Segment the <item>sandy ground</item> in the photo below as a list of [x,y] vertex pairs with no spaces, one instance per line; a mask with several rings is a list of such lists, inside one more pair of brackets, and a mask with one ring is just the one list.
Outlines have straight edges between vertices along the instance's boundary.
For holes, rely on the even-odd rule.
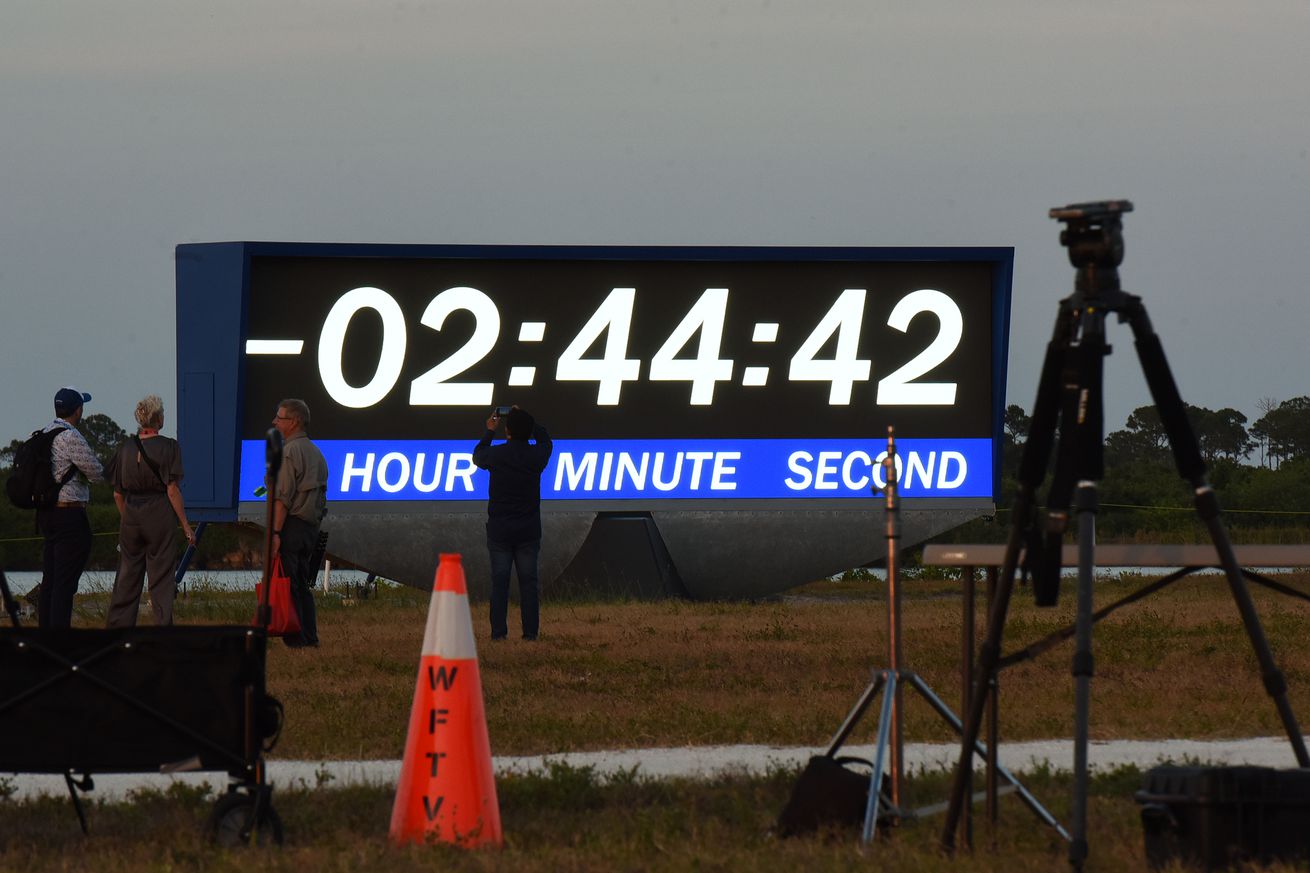
[[[499,774],[541,771],[550,763],[564,763],[574,767],[592,767],[601,775],[633,770],[656,778],[710,776],[727,771],[761,773],[777,767],[795,768],[814,755],[825,753],[825,748],[738,745],[725,746],[624,750],[521,757],[494,757],[493,766]],[[1089,761],[1094,770],[1132,764],[1146,768],[1166,761],[1228,765],[1242,764],[1283,768],[1295,766],[1295,758],[1285,736],[1221,741],[1163,740],[1095,742],[1089,749]],[[272,761],[268,762],[268,779],[277,788],[300,787],[335,787],[360,784],[395,786],[402,762],[395,760],[349,761]],[[94,776],[95,788],[89,798],[120,801],[141,788],[163,789],[173,782],[220,787],[226,783],[226,774],[215,772],[173,774],[111,774]],[[1000,748],[1001,765],[1017,774],[1044,764],[1056,770],[1071,771],[1073,756],[1071,739],[1004,744]],[[906,771],[953,768],[959,754],[959,745],[914,743],[905,746]],[[0,786],[9,786],[15,799],[46,794],[64,796],[67,790],[62,775],[26,774],[0,775]],[[875,748],[868,745],[843,747],[841,754],[870,759]]]

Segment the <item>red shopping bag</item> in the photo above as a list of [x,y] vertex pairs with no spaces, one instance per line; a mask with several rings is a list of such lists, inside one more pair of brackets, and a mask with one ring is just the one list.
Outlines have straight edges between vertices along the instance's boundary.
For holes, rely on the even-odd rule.
[[[301,634],[301,624],[291,594],[291,580],[284,571],[280,554],[276,554],[271,571],[269,599],[269,622],[267,630],[269,635],[286,636]],[[263,603],[263,582],[256,584],[256,594],[257,604]],[[258,609],[253,624],[259,626]]]

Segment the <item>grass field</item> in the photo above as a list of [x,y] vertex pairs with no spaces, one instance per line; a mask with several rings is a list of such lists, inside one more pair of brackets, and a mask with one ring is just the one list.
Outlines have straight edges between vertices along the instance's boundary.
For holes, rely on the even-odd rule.
[[[475,625],[493,753],[510,755],[613,748],[741,743],[823,745],[832,734],[886,653],[885,606],[880,582],[853,584],[821,583],[785,599],[758,603],[624,602],[546,602],[540,641],[489,641],[483,605],[474,604]],[[1096,739],[1181,737],[1218,738],[1277,734],[1281,729],[1262,686],[1251,649],[1221,576],[1188,579],[1103,621],[1096,630],[1092,737]],[[287,727],[276,755],[289,758],[396,758],[401,754],[429,598],[427,592],[383,587],[380,596],[345,606],[339,598],[320,599],[321,649],[293,650],[274,644],[270,651],[268,688],[287,705]],[[956,582],[909,582],[902,614],[906,661],[951,705],[959,703],[960,599]],[[1001,674],[1002,738],[1012,740],[1071,736],[1070,642],[1034,660]],[[1296,711],[1310,714],[1310,648],[1304,644],[1310,604],[1252,588],[1266,632],[1290,685]],[[1032,641],[1072,621],[1073,597],[1066,593],[1057,609],[1036,609],[1024,589],[1013,599],[1006,651]],[[252,595],[208,594],[201,590],[178,608],[184,621],[245,621]],[[950,739],[950,733],[927,707],[910,704],[906,713],[906,736],[925,741]],[[1136,589],[1143,580],[1128,577],[1098,585],[1098,605]],[[86,604],[87,620],[94,621],[96,602]],[[1310,589],[1310,577],[1292,582]]]
[[[795,774],[782,771],[756,778],[727,776],[710,781],[650,780],[635,775],[604,779],[586,770],[559,769],[546,775],[505,777],[497,783],[506,842],[503,848],[466,851],[443,846],[391,847],[385,835],[392,799],[390,791],[368,788],[281,791],[275,798],[287,835],[284,847],[221,851],[208,846],[200,830],[211,800],[198,791],[143,792],[134,802],[93,807],[88,813],[93,834],[82,839],[66,800],[54,799],[1,805],[5,824],[0,869],[17,871],[98,870],[107,872],[192,870],[219,871],[474,871],[509,870],[536,873],[559,871],[825,871],[866,870],[927,871],[975,870],[1038,873],[1067,869],[1064,845],[1015,803],[1005,804],[993,851],[981,822],[976,829],[976,851],[946,858],[937,850],[940,817],[903,825],[889,839],[861,848],[855,831],[830,831],[813,837],[778,839],[769,830],[790,791]],[[1138,811],[1129,794],[1141,781],[1135,770],[1103,774],[1093,782],[1089,805],[1092,851],[1088,871],[1133,871],[1145,868]],[[1038,773],[1027,781],[1033,790],[1050,798],[1056,815],[1066,814],[1067,779]],[[911,786],[938,797],[945,789],[944,776],[922,777]]]
[[[65,799],[2,803],[1,870],[95,869],[297,869],[732,870],[743,869],[1052,870],[1064,867],[1064,847],[1015,800],[1006,800],[997,851],[944,860],[936,849],[940,819],[904,826],[890,843],[861,853],[850,836],[779,841],[767,835],[796,774],[730,775],[708,782],[656,782],[636,773],[609,779],[584,770],[557,768],[547,775],[510,777],[498,781],[507,845],[502,851],[463,853],[438,848],[390,849],[385,840],[391,792],[356,788],[279,790],[276,800],[289,837],[281,852],[228,853],[208,848],[200,835],[209,802],[191,790],[92,809],[92,838],[83,841]],[[883,656],[886,636],[882,584],[825,582],[778,600],[748,603],[546,601],[540,641],[489,641],[483,607],[475,604],[475,622],[492,752],[499,755],[742,742],[816,746],[826,744]],[[1097,629],[1092,738],[1213,738],[1279,734],[1280,728],[1222,577],[1188,579],[1106,620]],[[398,758],[402,750],[428,602],[427,593],[386,587],[366,600],[321,599],[319,650],[270,649],[267,687],[286,704],[287,724],[275,757],[317,759]],[[952,706],[959,700],[960,598],[952,581],[908,582],[903,619],[906,659]],[[1071,644],[1002,674],[1002,741],[1070,736],[1072,715]],[[1091,808],[1092,870],[1132,870],[1144,867],[1141,830],[1131,793],[1141,774],[1128,770],[1099,775]],[[1253,589],[1271,646],[1289,678],[1292,705],[1304,721],[1310,717],[1310,654],[1303,643],[1309,604]],[[1005,650],[1033,641],[1073,618],[1068,591],[1057,609],[1037,610],[1022,589],[1014,600]],[[245,622],[253,596],[207,591],[201,585],[178,608],[183,622]],[[907,704],[906,735],[912,741],[951,739],[925,704]],[[1066,813],[1068,790],[1063,776],[1037,773],[1025,781],[1059,817]],[[945,793],[943,774],[918,774],[911,789],[928,801]],[[1142,578],[1099,582],[1098,606],[1141,585]],[[89,595],[79,605],[79,622],[96,625],[103,617],[104,595]],[[1310,577],[1280,577],[1306,590]],[[856,741],[871,742],[872,721]]]

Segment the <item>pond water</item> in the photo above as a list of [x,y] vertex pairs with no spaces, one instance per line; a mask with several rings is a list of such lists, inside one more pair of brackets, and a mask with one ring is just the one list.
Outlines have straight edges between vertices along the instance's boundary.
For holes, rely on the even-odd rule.
[[[185,575],[184,586],[195,589],[205,588],[229,591],[253,590],[261,575],[258,570],[191,570]],[[1098,570],[1097,578],[1114,579],[1124,576],[1161,577],[1179,568],[1163,567],[1126,567]],[[88,571],[83,574],[79,590],[80,594],[112,590],[114,579],[113,571]],[[4,574],[12,592],[16,595],[28,592],[40,582],[41,573],[37,571],[9,571]],[[369,577],[365,571],[332,568],[328,580],[328,589],[363,583]],[[844,577],[856,585],[863,579],[886,580],[885,570],[881,568],[862,568],[832,575],[832,581],[842,581]],[[1265,568],[1260,571],[1262,575],[1273,575],[1289,572],[1297,572],[1297,568]],[[1062,573],[1065,578],[1077,577],[1077,567],[1064,567]],[[1206,568],[1196,572],[1203,575],[1218,575],[1221,571],[1216,568]],[[324,584],[324,572],[320,571],[316,584],[321,589]],[[915,580],[907,572],[906,581],[912,584]],[[380,580],[384,585],[388,580]]]
[[[229,591],[253,590],[262,575],[258,570],[190,570],[184,578],[183,585],[192,589],[206,588]],[[79,588],[79,593],[89,593],[112,590],[115,574],[111,571],[88,571],[83,574]],[[12,593],[16,595],[28,592],[40,582],[42,574],[37,571],[7,571],[5,576]],[[358,570],[333,568],[328,578],[328,588],[333,588],[362,583],[367,580],[368,574]],[[316,584],[321,588],[324,582],[324,573],[320,571]]]

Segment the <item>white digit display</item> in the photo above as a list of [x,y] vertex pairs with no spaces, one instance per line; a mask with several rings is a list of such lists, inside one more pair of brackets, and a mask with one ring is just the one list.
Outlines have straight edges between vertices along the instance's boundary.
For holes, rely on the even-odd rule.
[[[389,292],[369,286],[354,288],[336,300],[325,318],[318,345],[318,366],[324,389],[337,404],[357,410],[385,401],[403,372],[407,350],[407,323],[401,306]],[[501,312],[492,297],[475,287],[461,286],[444,289],[427,303],[419,322],[439,334],[452,314],[463,310],[473,317],[472,335],[411,383],[407,402],[413,407],[486,407],[496,401],[497,383],[455,380],[494,353],[501,336]],[[649,382],[688,382],[690,407],[713,407],[719,383],[732,384],[737,362],[722,353],[728,329],[729,287],[706,287],[649,359]],[[643,347],[628,356],[636,309],[636,287],[614,287],[586,320],[556,361],[555,378],[558,382],[596,382],[596,406],[618,407],[624,384],[641,380]],[[928,345],[877,383],[875,403],[880,406],[949,406],[957,403],[957,381],[916,382],[955,355],[964,336],[964,319],[957,300],[937,289],[923,288],[904,295],[894,306],[885,324],[904,335],[923,312],[936,316],[939,330]],[[872,360],[858,357],[868,293],[863,287],[843,290],[791,356],[786,377],[791,382],[828,382],[828,406],[850,406],[855,384],[871,380]],[[372,378],[363,386],[350,385],[344,374],[348,332],[356,314],[371,309],[381,318],[381,346]],[[518,331],[520,357],[510,359],[505,387],[530,388],[538,384],[539,367],[529,351],[539,346],[548,330],[546,321],[522,321]],[[249,339],[246,355],[292,354],[299,341]],[[752,343],[768,346],[777,342],[779,323],[761,321],[753,324]],[[741,387],[767,386],[769,366],[743,366]],[[651,337],[638,333],[644,347]]]
[[[868,381],[871,373],[871,360],[857,358],[866,294],[866,289],[846,289],[828,311],[791,360],[788,378],[793,381],[830,381],[829,405],[838,406],[850,405],[854,381]],[[835,332],[837,336],[836,347],[832,359],[817,359],[816,355]]]
[[[403,366],[406,348],[406,332],[404,315],[400,306],[392,296],[376,287],[358,287],[344,294],[335,303],[325,319],[318,346],[318,365],[323,385],[333,400],[345,407],[362,408],[374,405],[389,393],[399,377]],[[346,334],[352,319],[359,311],[366,308],[375,310],[382,318],[382,345],[376,370],[370,382],[360,388],[346,382],[342,369],[342,356]]]
[[455,311],[466,310],[474,315],[475,325],[473,334],[466,343],[437,365],[412,381],[410,393],[410,406],[487,406],[493,402],[494,384],[477,382],[453,383],[449,380],[475,365],[493,350],[500,333],[500,315],[495,303],[483,291],[470,287],[454,287],[441,292],[427,306],[421,319],[422,324],[436,331],[441,331],[447,317]]
[[888,325],[904,334],[914,317],[923,312],[930,312],[936,315],[940,324],[938,334],[931,344],[911,360],[879,382],[877,400],[878,405],[951,405],[955,403],[957,387],[956,382],[912,383],[913,379],[923,375],[945,361],[957,349],[963,333],[963,320],[958,306],[948,295],[933,289],[920,289],[907,295],[897,303],[888,319]]
[[[598,383],[597,406],[618,406],[623,382],[640,379],[640,360],[626,357],[635,296],[635,288],[614,288],[558,359],[555,378],[560,381],[594,381]],[[602,358],[582,358],[603,332],[606,336]]]
[[[700,297],[651,360],[649,374],[650,381],[690,381],[692,386],[690,401],[691,406],[712,406],[716,382],[732,380],[733,360],[719,358],[729,291],[725,288],[708,288]],[[693,334],[699,331],[700,335],[695,359],[680,359],[676,357],[690,341]]]

